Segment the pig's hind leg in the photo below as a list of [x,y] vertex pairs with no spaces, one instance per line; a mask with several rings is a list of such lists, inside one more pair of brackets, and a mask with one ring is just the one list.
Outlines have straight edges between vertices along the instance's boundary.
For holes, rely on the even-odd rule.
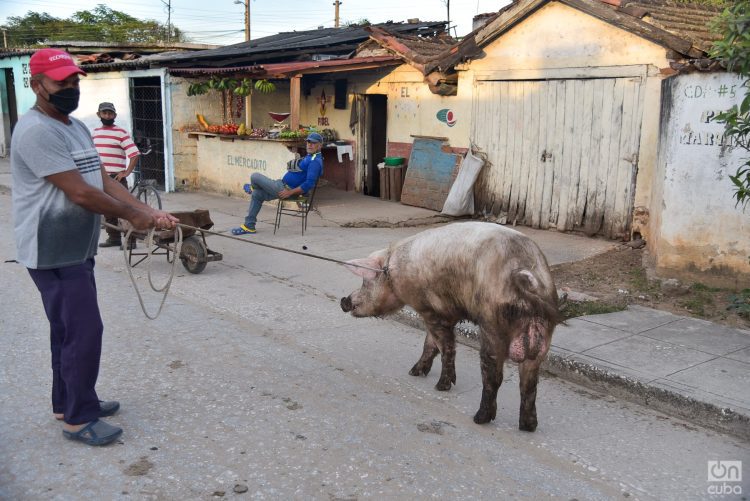
[[503,381],[503,368],[505,360],[507,356],[507,347],[503,344],[502,339],[498,336],[493,336],[485,330],[481,328],[480,339],[480,359],[483,389],[479,408],[473,419],[475,423],[480,424],[487,423],[495,419],[497,410],[497,397],[498,391]]
[[456,381],[455,364],[455,335],[454,330],[455,322],[447,321],[433,315],[426,315],[422,314],[428,331],[422,355],[419,360],[410,371],[410,375],[425,375],[429,372],[434,358],[439,351],[441,358],[442,368],[440,377],[435,387],[438,391],[448,391]]
[[526,360],[519,364],[520,393],[521,403],[520,401],[519,430],[532,432],[536,430],[537,426],[536,401],[537,387],[539,376],[539,372],[541,361],[541,356],[535,360]]

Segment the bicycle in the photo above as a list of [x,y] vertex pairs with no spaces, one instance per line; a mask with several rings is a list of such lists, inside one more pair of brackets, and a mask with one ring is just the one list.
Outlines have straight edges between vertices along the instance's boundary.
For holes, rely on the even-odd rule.
[[141,158],[148,155],[153,151],[149,140],[147,139],[145,149],[141,150],[137,165],[133,173],[136,180],[130,191],[138,200],[155,209],[162,210],[162,205],[161,198],[158,191],[155,186],[157,181],[153,179],[144,179],[141,174]]

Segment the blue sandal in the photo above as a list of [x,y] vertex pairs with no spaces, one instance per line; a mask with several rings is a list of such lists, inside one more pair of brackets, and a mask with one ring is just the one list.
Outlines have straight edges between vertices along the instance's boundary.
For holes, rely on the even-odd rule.
[[123,431],[121,428],[110,425],[100,420],[96,419],[77,432],[72,432],[63,430],[64,437],[70,440],[79,441],[92,446],[104,446],[114,441],[119,438]]
[[231,229],[231,233],[234,235],[254,234],[256,233],[256,229],[254,228],[250,228],[246,226],[244,224],[239,227]]

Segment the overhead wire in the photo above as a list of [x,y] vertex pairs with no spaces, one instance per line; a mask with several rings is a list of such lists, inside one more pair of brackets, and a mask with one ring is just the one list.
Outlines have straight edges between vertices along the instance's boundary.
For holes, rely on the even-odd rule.
[[[172,21],[171,25],[183,32],[187,38],[206,40],[212,38],[211,33],[220,33],[214,38],[226,38],[244,31],[242,10],[235,11],[173,6]],[[311,30],[321,26],[333,27],[334,18],[311,22],[310,18],[320,14],[329,13],[331,9],[317,9],[306,6],[304,10],[285,12],[278,14],[266,11],[267,6],[254,4],[253,19],[254,23],[253,30],[254,34],[272,35],[282,32]],[[354,21],[366,18],[373,23],[386,21],[395,16],[383,16],[383,12],[394,11],[407,18],[402,0],[384,0],[373,6],[367,5],[357,6],[342,15],[344,22]],[[133,0],[127,5],[138,8],[138,15],[127,14],[142,20],[151,20],[165,24],[161,19],[164,15],[161,5],[137,0]],[[48,0],[43,1],[37,0],[3,0],[4,3],[18,4],[31,11],[54,7],[71,6],[68,2]],[[192,29],[206,27],[207,21],[216,22],[237,23],[238,30],[214,30]],[[70,15],[82,10],[93,10],[99,2],[93,2],[90,7],[77,7]],[[19,36],[30,35],[30,32],[19,32]],[[115,7],[109,7],[120,12],[126,11]],[[377,14],[377,18],[373,18],[371,14]]]

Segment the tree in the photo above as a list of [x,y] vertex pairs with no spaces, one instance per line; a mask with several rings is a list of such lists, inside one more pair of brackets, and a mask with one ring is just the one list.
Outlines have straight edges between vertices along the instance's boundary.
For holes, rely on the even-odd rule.
[[[750,0],[738,0],[737,2],[726,7],[714,24],[714,28],[724,37],[720,40],[715,42],[710,52],[711,57],[717,59],[730,71],[734,71],[744,78],[745,96],[741,103],[718,115],[716,120],[725,124],[725,133],[727,137],[733,138],[733,142],[740,147],[750,152]],[[734,176],[729,176],[734,186],[736,203],[744,208],[750,203],[750,158],[746,158],[743,164],[739,166]]]
[[154,20],[140,20],[123,12],[114,10],[101,3],[91,11],[76,11],[69,19],[59,19],[47,14],[30,11],[24,16],[11,16],[2,28],[7,30],[8,43],[12,47],[26,47],[53,41],[89,41],[109,43],[131,42],[154,43],[169,40],[175,42],[187,41],[185,34],[178,28],[170,26],[171,34],[166,26]]

